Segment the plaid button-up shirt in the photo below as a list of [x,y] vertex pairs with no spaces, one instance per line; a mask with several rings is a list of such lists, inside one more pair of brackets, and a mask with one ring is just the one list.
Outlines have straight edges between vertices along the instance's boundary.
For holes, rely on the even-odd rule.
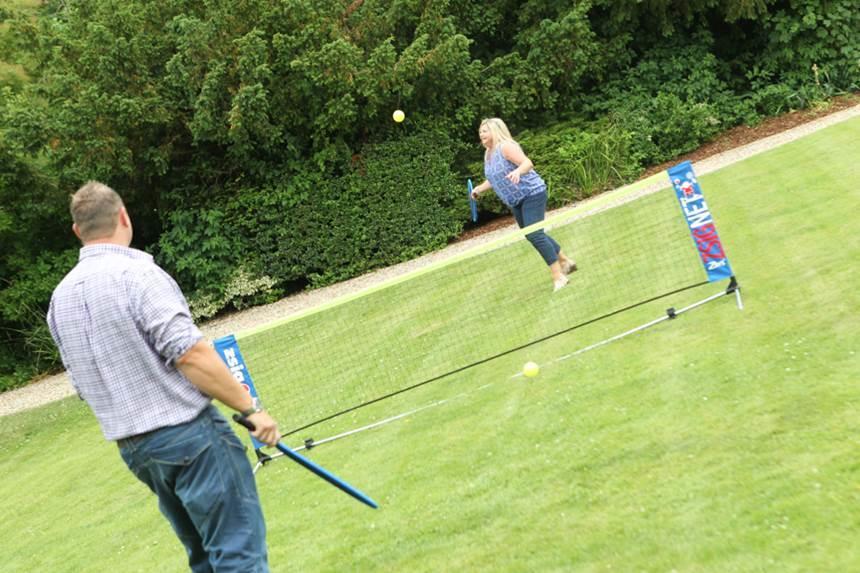
[[192,420],[209,404],[210,398],[197,389],[175,366],[174,362],[203,337],[192,321],[186,301],[175,281],[154,263],[151,256],[141,251],[112,244],[96,244],[81,248],[78,263],[54,290],[47,318],[48,326],[76,390],[94,411],[106,439],[115,440]]

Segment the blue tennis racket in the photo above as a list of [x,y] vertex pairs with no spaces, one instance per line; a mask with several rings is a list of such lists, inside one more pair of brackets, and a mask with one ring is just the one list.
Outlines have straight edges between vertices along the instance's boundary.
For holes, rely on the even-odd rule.
[[473,187],[472,179],[468,178],[467,181],[468,194],[471,213],[472,222],[477,222],[478,215],[477,212],[477,201],[472,197]]
[[[378,505],[374,500],[362,492],[315,463],[295,452],[280,442],[275,446],[280,452],[310,471],[351,496],[372,508],[377,509]],[[255,426],[249,420],[238,414],[233,414],[233,420],[251,431],[255,431]]]

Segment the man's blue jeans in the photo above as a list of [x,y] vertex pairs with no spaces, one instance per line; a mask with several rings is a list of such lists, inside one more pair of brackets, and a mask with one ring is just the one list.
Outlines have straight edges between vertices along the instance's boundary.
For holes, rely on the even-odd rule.
[[130,470],[158,496],[160,510],[166,516],[187,551],[191,570],[196,573],[211,572],[268,572],[265,525],[252,470],[243,445],[226,420],[211,404],[193,421],[176,426],[162,428],[142,437],[119,441],[120,453]]
[[[527,197],[517,205],[511,207],[515,220],[520,228],[525,228],[544,219],[547,200],[547,194],[544,192]],[[557,242],[544,232],[542,228],[525,236],[543,258],[548,266],[558,261],[558,254],[561,249]]]

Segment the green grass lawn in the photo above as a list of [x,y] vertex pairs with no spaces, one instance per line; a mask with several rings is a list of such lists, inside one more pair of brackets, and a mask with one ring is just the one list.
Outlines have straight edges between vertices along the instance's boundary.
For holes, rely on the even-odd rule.
[[[860,119],[854,119],[707,176],[701,181],[744,295],[745,311],[728,296],[645,332],[560,363],[548,361],[576,349],[564,336],[401,396],[385,410],[413,407],[447,397],[451,400],[392,424],[316,448],[308,455],[376,498],[382,508],[372,511],[288,461],[276,461],[257,474],[269,530],[272,571],[580,571],[783,572],[860,571],[860,465],[857,454],[860,443],[860,296],[855,265],[860,258],[860,151]],[[0,419],[0,484],[6,507],[0,529],[1,569],[18,572],[184,571],[183,551],[157,510],[155,498],[125,470],[113,444],[104,442],[92,414],[79,401],[72,399]],[[544,364],[539,378],[509,378],[528,358]],[[659,317],[666,304],[656,303],[632,313],[631,321]],[[350,421],[370,420],[384,411],[370,408]]]

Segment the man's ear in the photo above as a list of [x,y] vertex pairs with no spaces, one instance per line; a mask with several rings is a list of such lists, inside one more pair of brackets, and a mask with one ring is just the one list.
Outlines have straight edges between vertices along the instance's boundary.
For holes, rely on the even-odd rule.
[[79,240],[83,241],[80,231],[77,224],[73,222],[72,229],[74,233],[79,239]]
[[121,207],[119,214],[119,222],[122,226],[126,227],[130,227],[131,223],[130,218],[125,207]]

